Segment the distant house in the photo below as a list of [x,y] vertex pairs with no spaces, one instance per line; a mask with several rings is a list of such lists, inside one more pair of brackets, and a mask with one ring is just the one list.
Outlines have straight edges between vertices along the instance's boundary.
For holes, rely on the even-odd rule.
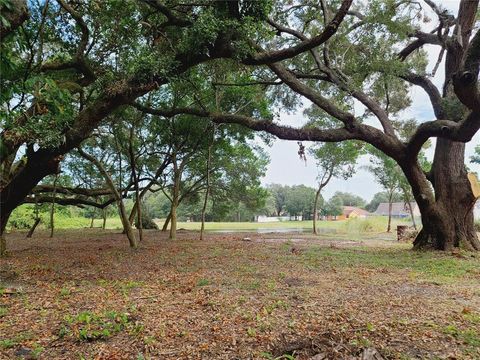
[[344,206],[343,209],[343,214],[342,214],[346,219],[353,218],[365,218],[371,214],[367,211],[363,209],[357,207],[349,206]]
[[[411,216],[409,209],[408,204],[404,202],[393,202],[392,205],[392,217],[402,218]],[[375,212],[373,213],[376,215],[385,216],[389,216],[389,203],[380,203]],[[420,211],[416,203],[417,202],[411,202],[414,217],[420,217]]]
[[341,215],[333,216],[327,216],[326,219],[329,220],[344,220],[352,218],[365,218],[371,214],[367,211],[363,209],[357,207],[349,206],[343,206],[343,210]]
[[269,222],[273,222],[286,221],[290,220],[290,217],[288,216],[271,216],[259,215],[257,216],[256,217],[256,221],[262,223]]

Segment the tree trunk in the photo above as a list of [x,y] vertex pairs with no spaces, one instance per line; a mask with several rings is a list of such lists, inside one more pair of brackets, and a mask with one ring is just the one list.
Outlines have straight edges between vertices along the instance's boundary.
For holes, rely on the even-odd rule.
[[58,174],[57,172],[53,185],[53,195],[52,199],[53,199],[51,206],[50,219],[50,230],[51,228],[50,234],[50,238],[53,238],[54,232],[54,223],[55,205],[55,201],[57,185],[58,178]]
[[103,176],[108,187],[109,187],[113,194],[117,203],[121,220],[131,248],[137,248],[137,242],[124,205],[123,200],[121,195],[117,189],[111,177],[100,162],[94,157],[86,153],[82,149],[77,149],[80,155],[94,164]]
[[29,238],[31,238],[32,237],[35,230],[39,223],[40,223],[41,220],[38,216],[35,220],[34,224],[33,224],[28,233],[26,237]]
[[208,148],[208,154],[206,172],[207,172],[206,185],[206,189],[203,206],[202,208],[201,219],[200,240],[204,240],[205,219],[207,204],[208,200],[208,196],[210,189],[210,173],[211,157],[212,143]]
[[388,218],[387,233],[391,232],[391,223],[392,211],[392,207],[393,191],[391,191],[389,195],[389,207]]
[[143,241],[143,226],[142,215],[141,200],[139,186],[139,175],[136,168],[136,160],[134,151],[133,147],[134,131],[134,126],[133,123],[130,129],[129,146],[129,153],[132,177],[134,182],[135,188],[135,200],[136,208],[138,225],[139,241]]
[[[473,194],[465,166],[465,144],[441,138],[437,138],[434,158],[430,175],[430,179],[435,192],[435,198],[429,202],[427,194],[429,184],[420,186],[416,190],[411,180],[412,187],[422,215],[422,221],[423,227],[414,242],[414,248],[421,249],[451,250],[455,248],[470,250],[480,250],[480,244],[474,226],[473,210],[476,200]],[[445,79],[443,91],[443,98],[453,103],[459,102],[458,91],[452,86],[455,82],[455,76],[462,70],[465,52],[468,46],[470,36],[475,23],[475,15],[478,9],[478,0],[476,1],[461,1],[457,18],[457,24],[454,31],[461,45],[457,47],[448,48],[445,63]],[[455,111],[455,113],[451,112],[449,120],[460,122],[465,115],[463,111]],[[475,96],[473,91],[470,96]]]
[[169,238],[170,240],[174,240],[176,239],[177,223],[177,204],[172,202],[170,216],[171,214],[170,221],[170,227]]
[[163,226],[161,231],[164,232],[166,232],[171,219],[171,211],[167,216],[167,218],[166,218]]
[[180,184],[181,178],[181,174],[179,169],[175,169],[174,174],[174,178],[173,189],[171,209],[170,216],[170,228],[169,239],[174,240],[176,239],[177,223],[177,210],[179,202]]
[[417,230],[417,228],[414,216],[413,210],[410,199],[409,200],[408,198],[406,203],[408,207],[410,215],[411,215],[412,224],[415,230]]
[[0,257],[2,257],[6,256],[6,242],[5,233],[5,229],[2,229],[0,233]]
[[433,203],[422,206],[422,202],[418,200],[422,194],[414,194],[420,207],[423,227],[414,242],[414,248],[423,249],[427,248],[441,250],[451,250],[455,248],[461,248],[467,250],[480,250],[480,244],[474,226],[473,210],[476,200],[471,189],[464,163],[465,144],[438,138],[437,142],[432,170],[432,180],[435,193],[435,199]]
[[321,191],[323,187],[324,186],[320,185],[319,186],[317,190],[314,203],[313,216],[313,232],[316,236],[318,234],[317,229],[316,223],[318,216],[318,203],[320,196]]
[[90,226],[90,228],[93,228],[94,222],[94,218],[92,215]]
[[103,208],[102,211],[102,215],[103,219],[102,228],[104,231],[106,228],[106,221],[107,215],[106,208]]

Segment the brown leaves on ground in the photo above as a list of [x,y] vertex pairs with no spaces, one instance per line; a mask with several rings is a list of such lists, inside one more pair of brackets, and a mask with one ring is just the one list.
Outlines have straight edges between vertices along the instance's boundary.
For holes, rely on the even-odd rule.
[[[378,241],[374,243],[334,242],[305,237],[290,242],[288,233],[273,241],[272,236],[251,234],[252,242],[240,241],[244,236],[209,235],[208,240],[200,242],[196,233],[184,231],[176,241],[168,241],[166,234],[156,231],[146,232],[146,238],[137,251],[130,250],[123,235],[113,232],[83,230],[58,233],[53,240],[41,232],[32,239],[25,239],[23,234],[11,234],[9,238],[10,256],[1,261],[3,288],[0,297],[0,358],[89,359],[261,359],[289,358],[358,359],[376,353],[386,359],[427,358],[474,359],[480,357],[480,279],[475,267],[449,282],[437,282],[426,273],[412,271],[409,264],[394,266],[359,261],[357,256],[369,256],[370,251],[401,245]],[[456,259],[451,261],[474,261],[473,265],[480,264],[476,259]]]

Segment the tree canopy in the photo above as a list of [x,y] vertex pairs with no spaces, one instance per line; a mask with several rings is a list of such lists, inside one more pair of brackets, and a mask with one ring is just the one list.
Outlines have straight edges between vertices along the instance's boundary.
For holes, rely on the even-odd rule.
[[[228,127],[231,135],[221,134],[236,142],[231,134],[249,134],[244,128],[264,132],[286,140],[325,142],[360,141],[369,144],[396,164],[404,174],[422,214],[423,227],[415,243],[416,247],[442,249],[457,247],[479,250],[480,244],[473,226],[472,204],[476,200],[471,191],[464,163],[464,146],[480,128],[480,97],[478,86],[480,33],[476,29],[478,18],[478,0],[461,0],[456,14],[451,14],[435,1],[375,1],[361,2],[349,0],[292,3],[288,1],[201,1],[197,3],[165,2],[158,0],[128,1],[55,1],[35,2],[4,0],[1,5],[1,134],[0,138],[2,233],[11,213],[46,176],[59,172],[59,165],[69,153],[94,136],[103,136],[99,131],[105,123],[120,124],[124,121],[132,128],[134,147],[139,148],[143,129],[142,121],[152,121],[151,134],[162,133],[158,124],[187,121],[188,125],[181,133],[192,127],[208,127],[207,122]],[[410,106],[409,89],[414,86],[425,92],[431,105],[433,119],[421,122],[406,117],[404,110]],[[293,127],[279,123],[278,111],[296,111],[305,106],[309,123]],[[431,170],[422,168],[421,150],[431,137],[438,137]],[[438,88],[431,79],[444,57],[443,86]],[[438,49],[439,60],[429,64],[425,49],[427,45]],[[134,179],[147,169],[135,150],[128,158],[139,158],[138,171],[131,172]],[[136,192],[141,199],[137,180]],[[456,228],[467,229],[460,234]]]

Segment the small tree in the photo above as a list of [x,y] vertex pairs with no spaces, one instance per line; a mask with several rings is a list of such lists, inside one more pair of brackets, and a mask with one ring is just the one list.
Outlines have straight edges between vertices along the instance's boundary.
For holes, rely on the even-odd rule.
[[294,216],[296,220],[300,214],[303,220],[307,219],[312,215],[313,208],[311,200],[315,195],[315,189],[308,187],[304,185],[296,185],[289,188],[289,190],[286,194],[286,200],[285,207],[290,216]]
[[327,202],[326,202],[322,210],[323,215],[327,216],[331,216],[335,217],[342,214],[343,210],[343,202],[341,198],[337,197],[333,197]]
[[378,151],[372,148],[370,151],[372,155],[370,162],[371,164],[365,167],[374,175],[376,180],[384,189],[388,195],[388,205],[389,203],[387,232],[391,232],[392,203],[393,204],[394,195],[400,188],[400,183],[403,176],[400,168],[393,159]]
[[318,185],[315,195],[313,214],[313,231],[315,235],[317,232],[316,221],[318,217],[318,208],[320,195],[322,190],[329,182],[333,178],[339,178],[348,179],[356,172],[354,167],[361,150],[361,146],[359,143],[350,141],[339,143],[324,143],[318,144],[310,148],[310,152],[316,161],[319,174],[317,175]]

